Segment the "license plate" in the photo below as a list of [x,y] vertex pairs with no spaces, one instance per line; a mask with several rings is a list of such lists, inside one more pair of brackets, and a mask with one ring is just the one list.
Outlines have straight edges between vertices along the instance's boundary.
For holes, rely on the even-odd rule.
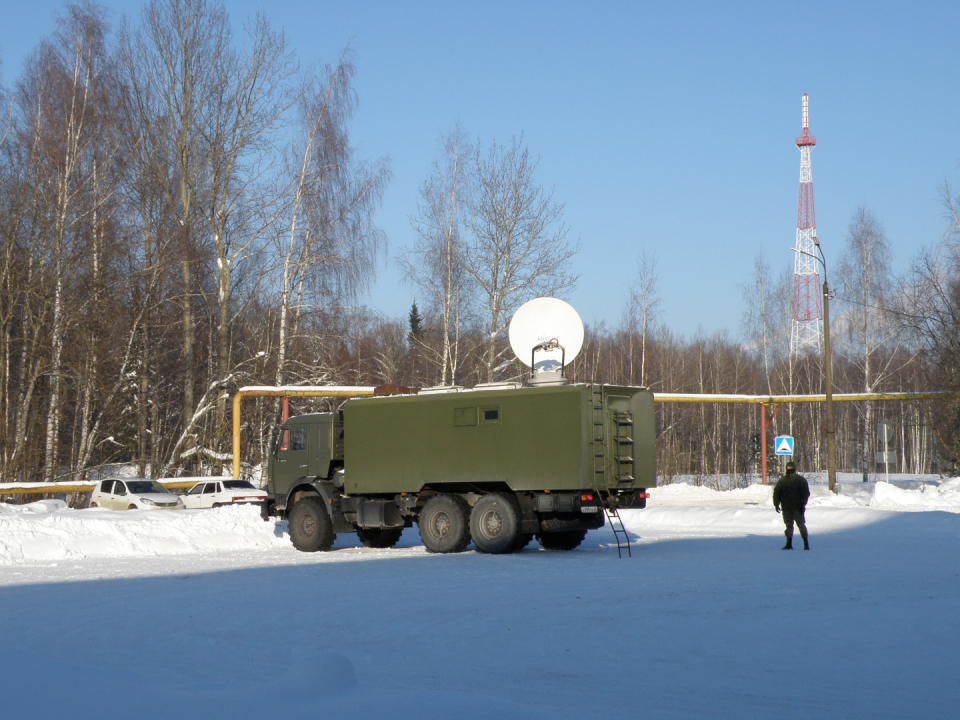
[[583,513],[595,513],[600,511],[600,508],[597,506],[581,506],[580,510]]

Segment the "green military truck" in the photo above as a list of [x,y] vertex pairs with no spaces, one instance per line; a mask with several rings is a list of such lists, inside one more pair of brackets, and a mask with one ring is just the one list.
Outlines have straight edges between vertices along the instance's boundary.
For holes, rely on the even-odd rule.
[[553,385],[534,387],[500,384],[469,389],[441,388],[397,395],[348,399],[339,411],[295,416],[283,424],[269,461],[265,513],[288,518],[291,541],[301,551],[328,550],[338,533],[355,532],[366,547],[391,548],[415,521],[426,549],[439,553],[462,552],[472,540],[479,552],[508,554],[524,547],[535,537],[546,550],[570,550],[580,545],[588,530],[603,527],[606,513],[645,506],[648,488],[655,486],[653,394],[645,388],[590,384]]

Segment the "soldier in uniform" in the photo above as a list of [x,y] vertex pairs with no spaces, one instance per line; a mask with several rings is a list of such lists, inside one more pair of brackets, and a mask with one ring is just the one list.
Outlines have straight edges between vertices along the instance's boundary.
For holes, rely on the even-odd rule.
[[778,480],[773,491],[773,503],[778,513],[782,512],[782,516],[786,527],[785,531],[786,543],[782,549],[787,550],[793,549],[792,543],[794,522],[796,524],[804,544],[804,550],[809,550],[808,537],[804,516],[805,509],[810,493],[807,481],[803,476],[796,473],[795,464],[791,461],[786,464],[786,474]]

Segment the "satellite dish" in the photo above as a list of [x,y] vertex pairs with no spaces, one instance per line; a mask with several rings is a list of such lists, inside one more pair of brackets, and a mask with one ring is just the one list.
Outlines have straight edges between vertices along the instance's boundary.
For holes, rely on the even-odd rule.
[[519,308],[511,320],[508,333],[510,345],[519,360],[528,367],[532,367],[534,377],[539,374],[550,373],[560,378],[564,363],[569,363],[577,356],[583,345],[584,333],[583,323],[575,309],[561,299],[542,297],[529,301]]

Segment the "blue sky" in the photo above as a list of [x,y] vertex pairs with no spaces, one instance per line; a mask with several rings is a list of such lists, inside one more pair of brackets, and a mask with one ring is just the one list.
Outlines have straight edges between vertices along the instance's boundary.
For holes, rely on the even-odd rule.
[[[408,216],[414,212],[420,186],[438,153],[438,138],[457,122],[484,143],[520,135],[540,161],[539,179],[564,206],[571,237],[582,244],[575,266],[581,277],[569,299],[587,323],[617,324],[641,249],[658,258],[663,319],[673,331],[689,336],[726,329],[738,337],[743,306],[739,285],[748,282],[754,257],[762,251],[775,270],[792,266],[799,168],[800,99],[809,92],[811,129],[818,142],[812,157],[818,231],[829,263],[840,259],[848,222],[860,203],[872,209],[887,229],[895,269],[903,270],[920,247],[940,241],[945,225],[937,188],[945,178],[960,184],[960,3],[775,3],[369,2],[261,2],[228,0],[225,5],[236,25],[260,7],[286,33],[302,62],[333,62],[349,42],[357,52],[359,106],[351,136],[363,157],[391,156],[394,177],[377,220],[389,237],[391,257],[413,238]],[[13,83],[26,53],[51,29],[60,1],[7,2],[0,34],[3,84]],[[381,268],[367,302],[388,316],[404,316],[415,296],[390,263]],[[139,13],[140,2],[106,1],[115,16]]]

